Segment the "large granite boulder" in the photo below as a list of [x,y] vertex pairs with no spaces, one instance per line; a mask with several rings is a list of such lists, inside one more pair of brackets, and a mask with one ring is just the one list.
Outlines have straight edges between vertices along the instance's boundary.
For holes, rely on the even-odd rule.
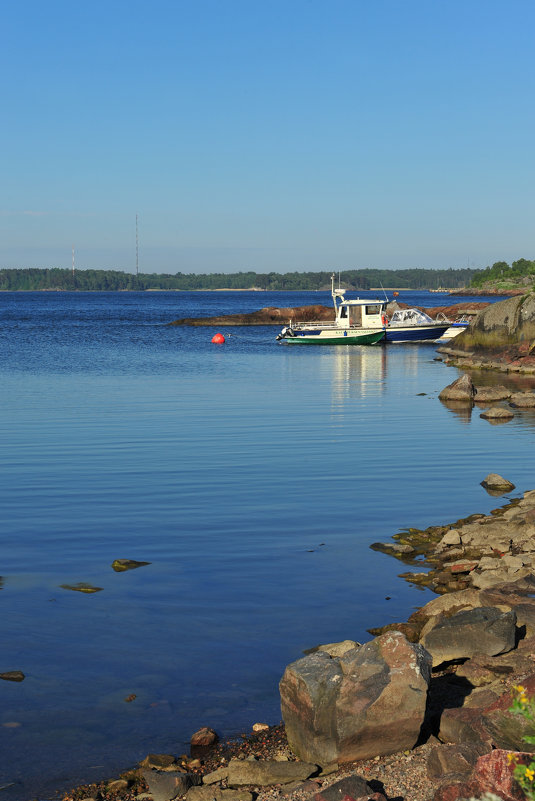
[[451,616],[439,619],[435,626],[426,632],[421,639],[422,644],[432,657],[434,667],[448,661],[468,658],[478,653],[494,656],[512,650],[515,646],[516,616],[513,611],[503,611],[495,607],[478,607],[478,608],[463,610]]
[[410,643],[402,633],[393,630],[336,658],[330,658],[326,652],[317,652],[298,660],[287,667],[280,683],[281,708],[290,747],[300,759],[324,765],[334,762],[342,763],[392,753],[415,746],[424,717],[430,673],[431,658],[421,645]]
[[455,340],[455,349],[472,352],[499,351],[509,347],[517,347],[525,343],[531,343],[535,338],[535,292],[509,298],[490,305],[479,313],[469,329],[461,333]]

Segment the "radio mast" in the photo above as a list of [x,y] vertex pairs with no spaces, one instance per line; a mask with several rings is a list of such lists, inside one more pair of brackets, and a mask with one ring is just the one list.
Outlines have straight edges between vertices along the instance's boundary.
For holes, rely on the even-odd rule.
[[138,277],[138,254],[139,250],[138,245],[139,244],[138,239],[138,215],[136,212],[136,277]]

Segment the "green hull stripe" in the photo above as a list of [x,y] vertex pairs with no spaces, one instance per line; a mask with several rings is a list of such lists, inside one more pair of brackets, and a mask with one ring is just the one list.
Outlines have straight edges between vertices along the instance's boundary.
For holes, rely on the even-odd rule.
[[335,337],[329,338],[316,336],[310,337],[304,336],[284,337],[283,342],[290,344],[323,345],[362,345],[375,344],[384,338],[384,332],[380,332],[368,335],[352,337],[351,336],[343,337]]

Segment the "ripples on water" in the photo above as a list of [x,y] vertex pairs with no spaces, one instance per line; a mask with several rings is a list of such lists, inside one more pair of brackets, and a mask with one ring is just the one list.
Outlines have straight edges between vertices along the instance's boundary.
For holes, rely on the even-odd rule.
[[[275,342],[275,327],[223,329],[228,341],[222,348],[210,344],[211,328],[169,328],[163,324],[179,317],[255,310],[261,305],[300,305],[324,300],[318,293],[4,293],[0,295],[2,471],[2,670],[24,670],[24,683],[0,682],[0,784],[19,783],[1,794],[5,801],[16,801],[117,772],[151,751],[183,752],[193,730],[205,724],[231,735],[259,720],[279,721],[277,684],[285,665],[314,644],[346,638],[367,639],[366,627],[404,618],[431,596],[399,580],[402,564],[367,547],[405,527],[445,523],[498,505],[478,484],[489,471],[501,473],[517,484],[517,493],[532,488],[534,414],[525,410],[503,427],[451,412],[437,400],[437,394],[458,372],[436,361],[433,345],[348,348],[292,348]],[[149,561],[152,565],[118,575],[110,567],[112,560],[123,557]],[[59,588],[82,581],[103,589],[89,596]],[[409,301],[427,305],[446,301],[426,294]]]

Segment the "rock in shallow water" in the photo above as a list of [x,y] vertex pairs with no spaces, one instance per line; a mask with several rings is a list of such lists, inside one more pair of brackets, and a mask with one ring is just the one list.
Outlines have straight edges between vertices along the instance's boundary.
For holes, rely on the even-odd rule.
[[515,489],[515,485],[495,472],[487,475],[485,479],[480,484],[486,489],[494,491],[507,492]]
[[469,375],[465,374],[444,388],[439,394],[439,399],[441,400],[460,401],[472,404],[476,391],[476,390]]
[[25,679],[25,675],[22,671],[17,670],[13,671],[9,671],[0,673],[0,679],[7,680],[5,681],[21,682]]
[[496,408],[491,408],[481,413],[480,416],[481,418],[486,419],[492,422],[504,422],[514,418],[514,413],[509,410],[502,407]]
[[117,559],[112,562],[111,568],[116,572],[122,572],[138,568],[142,566],[150,565],[152,563],[145,561],[140,561],[129,559]]
[[219,737],[215,731],[209,727],[203,727],[193,734],[190,741],[191,747],[208,747],[218,742]]

